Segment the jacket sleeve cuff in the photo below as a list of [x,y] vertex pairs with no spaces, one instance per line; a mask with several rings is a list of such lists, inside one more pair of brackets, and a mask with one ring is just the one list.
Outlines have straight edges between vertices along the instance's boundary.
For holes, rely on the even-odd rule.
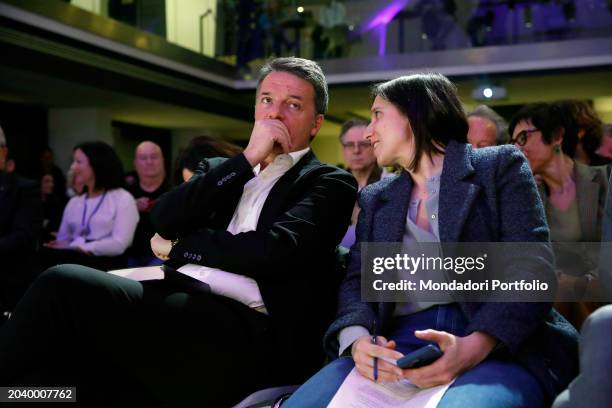
[[350,347],[358,338],[368,335],[370,335],[369,331],[363,326],[356,325],[354,326],[350,326],[342,329],[338,335],[339,349],[339,356],[343,355],[346,349]]

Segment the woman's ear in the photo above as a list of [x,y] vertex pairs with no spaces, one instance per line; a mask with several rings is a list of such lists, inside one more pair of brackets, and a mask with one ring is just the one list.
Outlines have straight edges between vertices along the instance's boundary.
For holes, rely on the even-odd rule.
[[565,133],[565,129],[561,127],[556,129],[555,129],[552,134],[552,142],[553,144],[558,143],[562,143],[564,138]]

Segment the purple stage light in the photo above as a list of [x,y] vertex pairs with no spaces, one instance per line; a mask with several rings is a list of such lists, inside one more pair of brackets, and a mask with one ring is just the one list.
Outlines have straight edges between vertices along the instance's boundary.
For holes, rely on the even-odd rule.
[[395,0],[376,13],[364,27],[360,32],[363,34],[378,27],[379,35],[379,45],[378,56],[385,56],[386,42],[386,26],[396,15],[406,7],[410,0]]
[[409,1],[410,0],[395,0],[374,15],[370,21],[365,25],[364,33],[371,30],[376,27],[382,25],[386,25],[402,10],[403,10]]

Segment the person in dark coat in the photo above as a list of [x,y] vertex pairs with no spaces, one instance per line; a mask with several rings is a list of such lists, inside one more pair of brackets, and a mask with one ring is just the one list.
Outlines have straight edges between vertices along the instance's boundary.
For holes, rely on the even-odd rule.
[[[511,258],[504,263],[504,275],[527,280],[536,276],[554,283],[553,258],[543,206],[527,161],[516,147],[508,145],[476,150],[467,144],[468,124],[453,84],[441,74],[416,74],[389,81],[374,88],[371,122],[366,131],[380,166],[399,165],[404,169],[400,175],[384,179],[363,189],[359,197],[360,214],[357,226],[357,242],[351,249],[351,259],[347,274],[340,287],[338,315],[323,339],[329,356],[336,359],[308,381],[287,401],[286,407],[322,407],[328,404],[348,374],[355,368],[361,376],[374,380],[393,381],[406,378],[421,389],[451,383],[437,407],[538,407],[550,402],[577,373],[577,332],[545,302],[512,303],[460,301],[414,302],[410,301],[369,303],[362,301],[362,245],[371,242],[410,243],[489,242],[528,242],[533,254],[515,263]],[[420,368],[404,370],[389,362],[432,342],[444,353],[437,361]]]
[[0,309],[8,310],[12,309],[36,274],[36,253],[38,248],[42,224],[41,193],[38,185],[33,181],[20,177],[14,172],[8,173],[5,168],[8,151],[6,138],[1,127],[0,130],[0,255],[2,262],[0,269]]

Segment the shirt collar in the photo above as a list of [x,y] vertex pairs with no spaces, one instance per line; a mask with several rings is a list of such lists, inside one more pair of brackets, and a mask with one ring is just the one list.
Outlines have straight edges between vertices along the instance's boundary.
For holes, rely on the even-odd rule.
[[[281,154],[275,157],[272,163],[271,163],[260,173],[265,174],[274,170],[279,171],[286,172],[291,168],[305,155],[310,151],[310,147],[306,147],[306,148],[298,151],[290,152],[287,154]],[[261,166],[262,165],[258,164],[253,168],[255,175],[259,175]]]

